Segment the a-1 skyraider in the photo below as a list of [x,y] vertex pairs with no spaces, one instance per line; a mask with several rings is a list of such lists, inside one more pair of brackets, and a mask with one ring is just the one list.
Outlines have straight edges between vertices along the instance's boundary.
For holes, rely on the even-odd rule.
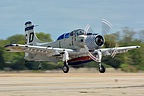
[[[73,31],[69,33],[65,33],[59,36],[57,40],[53,42],[46,42],[44,43],[38,39],[34,31],[34,27],[36,27],[32,24],[33,23],[29,21],[25,23],[25,32],[26,44],[22,45],[23,44],[10,44],[5,46],[6,49],[10,52],[25,52],[25,56],[24,58],[29,61],[51,61],[56,63],[60,61],[61,59],[64,63],[64,67],[63,65],[62,69],[64,73],[68,73],[69,71],[69,65],[73,65],[82,64],[92,61],[94,61],[98,63],[99,65],[99,71],[100,73],[104,73],[105,72],[105,68],[101,63],[102,56],[106,56],[109,55],[114,56],[118,53],[123,53],[128,51],[129,50],[137,48],[140,48],[140,46],[133,46],[123,47],[105,48],[100,48],[104,45],[105,41],[104,37],[103,36],[98,34],[88,33],[88,31],[90,27],[89,25],[84,29],[86,30],[80,29],[78,29]],[[109,26],[108,22],[105,21],[105,26]]]

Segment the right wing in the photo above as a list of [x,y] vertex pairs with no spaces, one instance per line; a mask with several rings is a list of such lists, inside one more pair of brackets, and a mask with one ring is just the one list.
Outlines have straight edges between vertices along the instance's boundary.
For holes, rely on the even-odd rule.
[[6,51],[13,52],[25,52],[25,56],[24,58],[29,61],[51,61],[56,63],[60,60],[62,60],[64,52],[64,50],[68,52],[69,53],[74,53],[74,50],[71,49],[57,48],[48,47],[40,46],[24,45],[18,44],[8,44],[10,45],[6,45],[5,48],[8,50]]
[[5,48],[8,50],[6,51],[13,52],[25,52],[33,54],[39,53],[42,54],[48,54],[53,53],[53,55],[57,55],[62,52],[64,51],[62,50],[65,50],[69,52],[73,52],[75,50],[70,49],[58,48],[47,47],[39,46],[25,45],[17,44],[8,44],[10,45],[6,45]]

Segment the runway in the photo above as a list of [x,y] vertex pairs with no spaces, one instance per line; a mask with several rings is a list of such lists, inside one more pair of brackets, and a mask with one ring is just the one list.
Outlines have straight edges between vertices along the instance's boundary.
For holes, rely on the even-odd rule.
[[66,74],[62,73],[0,73],[0,96],[124,96],[122,95],[129,96],[144,96],[144,73],[106,73],[102,74],[98,73],[70,73]]

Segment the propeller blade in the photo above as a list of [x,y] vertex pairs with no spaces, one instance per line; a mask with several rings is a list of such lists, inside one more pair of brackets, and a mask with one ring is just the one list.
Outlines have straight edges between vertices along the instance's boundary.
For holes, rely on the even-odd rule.
[[93,31],[90,25],[88,23],[87,26],[85,28],[86,33],[88,33],[93,32]]
[[86,33],[88,33],[90,26],[88,23],[85,28]]
[[103,36],[109,32],[110,30],[111,28],[112,30],[112,24],[108,21],[104,19],[102,19],[102,34]]
[[90,51],[89,53],[88,49],[87,45],[84,45],[84,46],[86,50],[86,52],[88,52],[89,57],[93,60],[97,62],[101,62],[102,54],[99,50],[97,51],[98,55],[99,56],[94,56]]
[[112,52],[111,56],[113,59],[117,53],[117,47],[120,46],[116,43],[113,53]]

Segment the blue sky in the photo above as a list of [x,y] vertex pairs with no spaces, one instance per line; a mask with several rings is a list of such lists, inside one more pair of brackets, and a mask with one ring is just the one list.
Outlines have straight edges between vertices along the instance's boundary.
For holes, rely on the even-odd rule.
[[101,21],[103,18],[109,21],[113,24],[113,29],[110,31],[113,32],[118,31],[123,27],[127,26],[137,31],[142,30],[144,30],[144,0],[0,0],[0,39],[5,39],[10,36],[17,34],[24,34],[24,23],[29,20],[33,22],[34,24],[39,25],[39,26],[35,28],[36,32],[41,32],[50,33],[54,41],[57,37],[63,33],[72,31],[73,30],[79,28],[85,28],[86,25],[89,24],[91,25],[93,29],[96,33],[101,32]]

